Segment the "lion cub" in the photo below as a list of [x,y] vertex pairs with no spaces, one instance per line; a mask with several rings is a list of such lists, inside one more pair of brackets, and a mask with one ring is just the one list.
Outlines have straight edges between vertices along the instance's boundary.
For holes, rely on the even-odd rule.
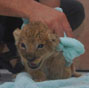
[[18,29],[15,30],[14,35],[16,41],[16,45],[19,53],[21,57],[22,62],[24,65],[27,72],[32,76],[33,80],[38,81],[50,80],[59,79],[63,79],[68,78],[72,76],[72,72],[71,67],[66,67],[66,63],[64,57],[63,58],[62,52],[58,52],[57,53],[56,48],[59,43],[59,38],[56,34],[52,33],[48,27],[40,22],[34,22],[36,23],[31,23],[25,26],[24,27],[22,30]]

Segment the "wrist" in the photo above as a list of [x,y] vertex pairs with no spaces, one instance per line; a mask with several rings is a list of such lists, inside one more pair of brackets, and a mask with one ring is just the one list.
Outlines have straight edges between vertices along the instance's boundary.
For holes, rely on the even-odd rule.
[[60,0],[40,0],[40,4],[41,3],[48,6],[53,8],[61,6],[60,5]]
[[[3,0],[5,1],[1,0],[0,1],[0,14],[3,15],[9,16],[22,17],[27,18],[27,9],[29,14],[30,12],[31,14],[32,9],[31,8],[33,7],[31,7],[34,1],[35,0]],[[29,10],[28,11],[28,9],[29,9]]]
[[44,11],[45,13],[45,10],[50,12],[50,10],[51,8],[42,4],[39,3],[35,1],[34,1],[32,2],[31,3],[31,7],[29,9],[29,5],[26,9],[27,10],[24,10],[25,15],[26,13],[26,18],[30,19],[34,17],[34,16],[38,14],[39,16],[39,13],[43,14],[40,12]]

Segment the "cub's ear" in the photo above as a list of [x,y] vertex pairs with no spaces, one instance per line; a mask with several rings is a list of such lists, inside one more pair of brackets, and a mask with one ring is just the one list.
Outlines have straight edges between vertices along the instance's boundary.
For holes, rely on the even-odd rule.
[[59,37],[54,33],[49,33],[48,35],[49,41],[51,41],[54,46],[57,46],[59,43]]
[[19,38],[21,31],[18,27],[13,33],[15,39],[16,45],[18,43],[19,39]]

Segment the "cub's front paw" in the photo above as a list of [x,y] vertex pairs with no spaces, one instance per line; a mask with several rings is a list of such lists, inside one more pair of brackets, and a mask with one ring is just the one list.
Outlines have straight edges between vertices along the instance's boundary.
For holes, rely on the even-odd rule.
[[78,72],[74,72],[72,76],[74,77],[78,77],[82,76],[82,74]]
[[34,79],[34,81],[39,82],[41,82],[47,80],[46,78],[36,78],[38,79]]
[[36,72],[32,72],[32,77],[34,81],[39,82],[47,80],[46,74],[44,72],[38,71],[34,71]]

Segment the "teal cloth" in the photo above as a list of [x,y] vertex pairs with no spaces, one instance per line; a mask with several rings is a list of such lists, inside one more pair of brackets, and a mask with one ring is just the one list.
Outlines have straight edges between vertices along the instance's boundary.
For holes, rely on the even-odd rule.
[[24,18],[22,18],[23,22],[23,23],[21,27],[22,30],[24,26],[29,23],[29,20]]
[[[57,46],[57,51],[63,51],[63,54],[65,58],[66,62],[66,66],[70,66],[72,64],[73,60],[74,59],[84,53],[85,51],[83,44],[79,41],[73,38],[70,38],[65,35],[67,34],[64,34],[64,37],[61,37],[60,40],[59,46]],[[23,17],[23,24],[21,28],[23,28],[27,23],[28,25],[29,21],[28,19],[24,19]],[[58,11],[63,12],[62,8],[56,7],[55,9]]]
[[64,37],[59,38],[60,42],[56,49],[58,50],[56,51],[62,51],[63,53],[64,58],[65,57],[66,62],[66,66],[70,66],[73,62],[74,59],[79,56],[83,54],[84,54],[85,51],[84,46],[81,42],[73,38],[67,37],[65,33],[64,36]]
[[60,12],[63,12],[63,9],[58,7],[55,8],[55,9]]

